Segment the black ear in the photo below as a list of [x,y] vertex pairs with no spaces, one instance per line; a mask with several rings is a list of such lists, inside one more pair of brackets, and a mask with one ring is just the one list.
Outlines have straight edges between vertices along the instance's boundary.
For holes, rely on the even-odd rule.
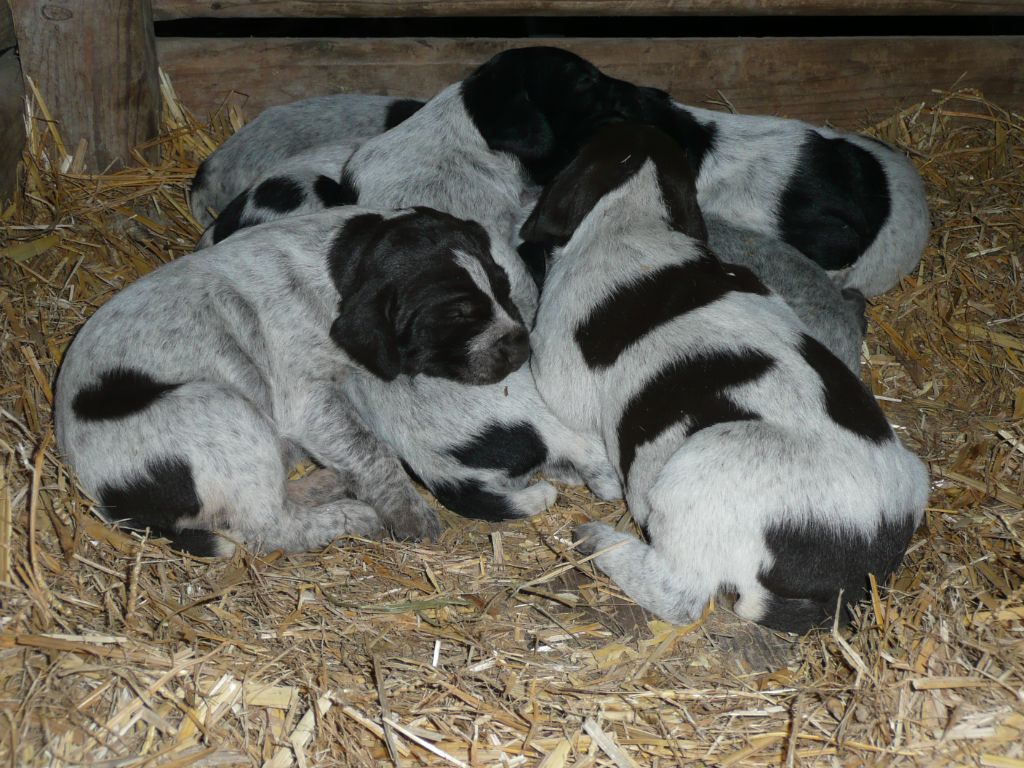
[[562,246],[570,239],[577,228],[603,196],[620,186],[639,170],[647,155],[617,151],[612,143],[598,139],[590,144],[562,171],[546,186],[529,217],[519,231],[523,241],[547,243]]
[[657,165],[658,180],[669,217],[669,223],[672,228],[702,242],[707,242],[708,236],[706,225],[698,204],[694,168],[689,159],[689,153],[674,145],[673,152],[662,154]]
[[401,359],[393,323],[395,298],[394,289],[374,274],[370,266],[388,223],[380,214],[361,214],[350,219],[335,238],[328,253],[328,269],[340,297],[338,316],[332,324],[329,334],[332,341],[358,363],[380,378],[390,382],[401,372]]
[[554,134],[544,113],[530,97],[523,69],[514,58],[499,54],[470,75],[462,84],[461,89],[464,104],[473,122],[491,149],[510,153],[525,160],[535,160],[547,156],[554,148]]
[[376,376],[386,381],[395,379],[401,371],[401,359],[393,326],[390,307],[393,301],[391,289],[359,291],[339,305],[339,314],[330,328],[330,338],[354,360]]

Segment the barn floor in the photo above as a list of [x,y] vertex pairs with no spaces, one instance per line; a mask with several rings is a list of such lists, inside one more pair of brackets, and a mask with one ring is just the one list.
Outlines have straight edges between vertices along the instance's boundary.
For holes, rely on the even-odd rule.
[[930,463],[933,490],[927,515],[893,587],[865,607],[853,628],[790,639],[736,620],[725,606],[714,606],[693,626],[675,627],[651,620],[566,549],[572,524],[588,516],[620,521],[624,507],[596,501],[582,489],[564,487],[555,510],[529,521],[495,527],[442,513],[447,529],[436,545],[348,540],[305,556],[237,556],[230,563],[192,559],[102,525],[61,463],[51,435],[52,384],[62,352],[83,320],[121,286],[189,249],[199,231],[187,213],[183,191],[198,162],[239,123],[230,109],[205,125],[177,107],[168,111],[156,162],[101,176],[84,176],[37,103],[26,156],[24,193],[0,215],[0,466],[0,764],[16,766],[430,766],[923,765],[1024,766],[1024,299],[1021,260],[1024,237],[1024,119],[965,91],[909,108],[870,130],[910,152],[927,183],[935,231],[919,271],[871,306],[864,375],[906,443]]

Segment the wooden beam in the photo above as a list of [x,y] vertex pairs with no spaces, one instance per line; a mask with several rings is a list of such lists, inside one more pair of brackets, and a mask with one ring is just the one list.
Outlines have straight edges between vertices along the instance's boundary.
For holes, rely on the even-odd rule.
[[[856,130],[902,106],[934,98],[933,89],[974,86],[1008,109],[1024,110],[1024,37],[940,38],[581,39],[547,39],[535,42],[569,48],[592,61],[608,73],[634,82],[661,87],[683,102],[701,106],[724,95],[739,112],[784,115]],[[245,115],[251,117],[266,107],[316,95],[353,91],[429,98],[446,84],[460,79],[498,51],[531,44],[525,40],[461,39],[211,39],[158,38],[159,59],[185,104],[201,115],[215,111],[233,89],[245,95]]]
[[126,160],[132,147],[155,136],[159,127],[160,97],[150,0],[10,0],[23,71],[32,78],[60,127],[64,142],[72,151],[82,137],[87,141],[86,166],[99,171],[117,160]]
[[818,15],[1024,15],[1021,0],[631,0],[627,3],[622,0],[153,0],[157,20],[205,17],[236,18],[417,17],[496,16],[638,16],[736,15],[759,16]]
[[17,167],[22,155],[25,141],[23,114],[23,85],[20,67],[13,50],[0,54],[0,209],[13,194],[17,179]]

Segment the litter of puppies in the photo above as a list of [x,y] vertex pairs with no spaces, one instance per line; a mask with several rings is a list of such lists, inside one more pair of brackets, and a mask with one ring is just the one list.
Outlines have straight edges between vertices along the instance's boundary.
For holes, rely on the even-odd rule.
[[[458,761],[562,759],[591,751],[600,763],[617,745],[638,759],[771,760],[834,755],[950,761],[1010,750],[1021,729],[1011,707],[1021,660],[1012,645],[1020,536],[1019,320],[1018,300],[995,275],[1019,282],[1019,265],[1009,256],[1021,227],[1011,163],[1020,153],[1020,121],[969,95],[898,115],[878,130],[882,137],[914,150],[931,194],[939,230],[918,274],[870,308],[867,371],[901,437],[931,460],[941,480],[928,513],[929,537],[912,547],[894,597],[869,589],[870,603],[854,611],[855,634],[827,634],[799,642],[802,660],[761,671],[739,687],[730,677],[749,673],[723,650],[720,610],[696,627],[637,626],[616,637],[598,615],[611,613],[613,587],[600,579],[579,591],[559,583],[574,556],[567,542],[579,510],[614,521],[622,511],[566,488],[554,514],[494,531],[444,514],[449,529],[438,546],[363,543],[331,548],[323,554],[208,566],[138,542],[97,522],[46,440],[48,382],[78,319],[130,277],[185,251],[196,230],[184,211],[180,184],[190,176],[185,125],[165,139],[167,169],[144,169],[98,183],[29,163],[29,191],[6,219],[44,228],[55,208],[67,213],[42,237],[57,235],[60,258],[29,256],[3,264],[21,277],[4,298],[9,324],[4,356],[17,374],[4,406],[10,499],[2,504],[16,555],[4,563],[3,581],[20,583],[4,634],[7,652],[28,662],[9,680],[19,680],[55,653],[69,690],[34,688],[37,705],[60,708],[76,700],[118,738],[79,725],[47,731],[38,719],[19,719],[19,755],[112,756],[165,750],[179,759],[272,759],[280,747],[302,759],[364,761],[384,757],[389,732],[399,757],[429,754],[407,735],[416,735]],[[238,684],[238,660],[281,695],[269,704]],[[131,685],[109,674],[117,659],[131,664],[150,699],[130,698]],[[323,632],[366,640],[307,659]],[[165,657],[150,643],[202,647],[204,656]],[[127,231],[107,225],[144,200],[148,204]],[[982,115],[966,128],[956,126],[954,112]],[[29,157],[42,159],[44,136],[36,131]],[[236,707],[253,706],[268,715],[257,723]],[[245,627],[255,609],[273,623]],[[584,719],[600,707],[602,725]],[[1000,183],[979,183],[986,172]]]

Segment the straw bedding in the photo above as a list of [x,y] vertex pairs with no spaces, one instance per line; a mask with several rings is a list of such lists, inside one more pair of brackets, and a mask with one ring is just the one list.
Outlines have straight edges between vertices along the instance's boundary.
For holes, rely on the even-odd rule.
[[556,509],[530,521],[494,527],[441,512],[448,529],[435,545],[349,540],[308,555],[237,556],[227,563],[192,559],[102,524],[56,454],[51,428],[52,385],[62,352],[81,323],[120,287],[188,250],[199,232],[185,205],[184,190],[198,162],[239,125],[238,111],[227,107],[206,124],[181,109],[166,82],[165,134],[126,171],[84,176],[76,147],[65,147],[38,98],[31,105],[23,190],[0,216],[0,467],[0,764],[13,766],[432,765],[576,766],[773,765],[1024,765],[1024,473],[1024,301],[1020,255],[1024,241],[1024,121],[972,92],[937,94],[934,103],[912,106],[870,130],[912,154],[927,184],[935,230],[919,271],[871,306],[864,375],[906,443],[929,462],[933,484],[930,507],[892,590],[879,589],[850,629],[790,638],[738,621],[720,604],[691,626],[673,627],[645,616],[568,549],[570,528],[586,516],[629,524],[622,505],[597,502],[583,489],[563,487]]

